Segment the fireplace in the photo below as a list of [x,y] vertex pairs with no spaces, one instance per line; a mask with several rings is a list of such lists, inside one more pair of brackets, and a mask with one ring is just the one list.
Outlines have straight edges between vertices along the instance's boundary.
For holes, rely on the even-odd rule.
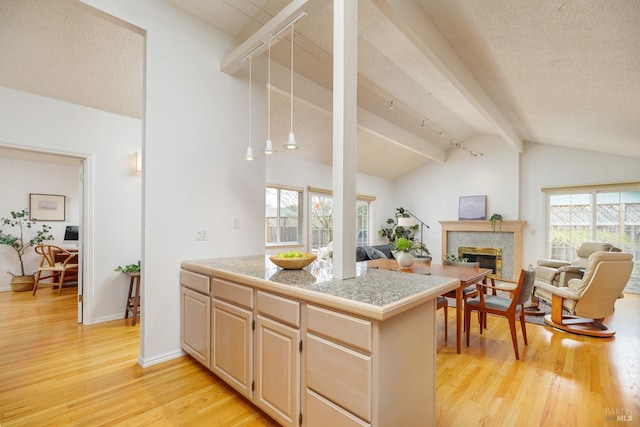
[[[516,280],[522,267],[522,231],[526,222],[521,220],[503,220],[501,226],[494,231],[489,221],[475,220],[473,221],[440,221],[442,228],[442,258],[449,254],[459,254],[458,247],[487,248],[496,248],[501,250],[500,261],[501,277]],[[488,260],[483,259],[483,263]]]
[[492,269],[494,275],[500,279],[502,276],[502,249],[498,248],[471,246],[458,246],[458,258],[466,258],[470,262],[479,262],[479,267]]

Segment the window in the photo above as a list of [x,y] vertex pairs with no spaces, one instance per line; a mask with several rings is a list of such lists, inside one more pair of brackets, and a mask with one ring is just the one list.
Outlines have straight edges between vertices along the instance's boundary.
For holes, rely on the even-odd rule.
[[265,198],[266,202],[265,213],[265,240],[266,244],[301,243],[300,237],[302,204],[302,190],[293,188],[279,187],[272,186],[266,188]]
[[583,242],[593,240],[608,242],[621,249],[634,255],[635,265],[630,282],[640,285],[640,191],[637,186],[619,191],[609,186],[594,186],[575,189],[568,188],[556,189],[542,189],[547,193],[548,237],[548,254],[549,258],[571,261],[576,257],[575,249]]
[[[333,201],[332,192],[326,190],[310,188],[311,246],[313,251],[322,251],[333,239]],[[375,198],[368,196],[364,196],[358,195],[356,203],[356,244],[360,246],[369,244],[368,234],[369,226],[369,212],[370,204]]]
[[327,246],[333,239],[333,198],[330,196],[312,194],[310,207],[311,215],[311,244],[312,250],[319,250]]

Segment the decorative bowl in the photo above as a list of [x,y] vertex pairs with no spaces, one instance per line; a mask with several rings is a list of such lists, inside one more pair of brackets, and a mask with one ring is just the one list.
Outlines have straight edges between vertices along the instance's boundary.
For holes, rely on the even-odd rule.
[[292,257],[288,258],[284,257],[278,257],[274,255],[269,257],[270,261],[278,266],[284,269],[291,270],[296,270],[301,269],[310,264],[316,259],[316,255],[312,254],[302,254],[302,257]]

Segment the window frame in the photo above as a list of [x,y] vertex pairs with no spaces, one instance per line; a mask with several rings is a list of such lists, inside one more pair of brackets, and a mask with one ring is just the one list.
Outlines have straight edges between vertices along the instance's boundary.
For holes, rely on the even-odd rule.
[[[587,226],[589,230],[589,240],[598,241],[598,235],[606,231],[602,229],[607,227],[607,223],[599,220],[599,213],[602,217],[602,208],[608,203],[599,203],[598,196],[613,193],[640,192],[640,182],[629,182],[625,183],[589,185],[566,187],[545,187],[541,189],[545,197],[545,236],[544,247],[546,258],[565,258],[568,262],[575,258],[575,246],[573,239],[569,241],[570,251],[562,257],[556,256],[559,252],[553,252],[552,227],[557,224],[551,224],[551,197],[556,196],[587,195],[589,199],[589,222]],[[635,237],[635,231],[629,240],[627,227],[635,227],[634,222],[627,223],[626,219],[617,233],[622,239],[610,242],[624,251],[633,253],[635,266],[630,281],[640,281],[640,238]],[[573,232],[574,224],[570,221],[570,232]],[[622,205],[622,200],[617,204]]]
[[[292,246],[299,246],[304,244],[303,234],[304,214],[304,188],[268,183],[265,186],[265,221],[264,225],[265,229],[265,247]],[[292,191],[298,193],[298,197],[297,236],[297,240],[293,241],[283,241],[281,234],[281,212],[282,208],[281,203],[282,202],[281,195],[281,191]],[[268,228],[266,212],[267,206],[266,195],[267,189],[272,189],[276,190],[276,241],[268,242],[267,239],[269,233]]]
[[[311,212],[312,208],[312,198],[314,195],[333,198],[333,191],[331,190],[309,186],[307,189],[308,193],[308,217],[309,219],[307,229],[309,237],[310,235],[309,244],[310,250],[314,250],[313,247],[312,237],[313,233],[313,225],[312,220],[313,216]],[[371,202],[375,201],[377,197],[370,195],[356,194],[356,210],[358,201],[367,203],[367,218],[366,222],[367,224],[366,233],[367,245],[371,244],[369,238],[371,234],[370,226],[371,214]],[[358,237],[356,234],[356,245],[359,245]],[[356,233],[360,231],[357,224],[356,225]],[[333,231],[333,223],[331,229]]]

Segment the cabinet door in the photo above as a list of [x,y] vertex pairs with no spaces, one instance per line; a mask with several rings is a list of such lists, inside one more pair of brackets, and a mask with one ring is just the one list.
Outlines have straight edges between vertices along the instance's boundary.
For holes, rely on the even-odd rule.
[[208,368],[210,360],[210,296],[201,294],[181,286],[181,314],[182,318],[181,327],[181,348],[201,363]]
[[213,297],[212,302],[211,328],[212,332],[211,353],[211,370],[226,382],[248,398],[252,398],[252,380],[253,376],[252,363],[253,344],[252,335],[252,312],[217,299]]
[[258,315],[257,320],[256,375],[256,403],[283,426],[297,426],[300,412],[300,331],[262,316]]

